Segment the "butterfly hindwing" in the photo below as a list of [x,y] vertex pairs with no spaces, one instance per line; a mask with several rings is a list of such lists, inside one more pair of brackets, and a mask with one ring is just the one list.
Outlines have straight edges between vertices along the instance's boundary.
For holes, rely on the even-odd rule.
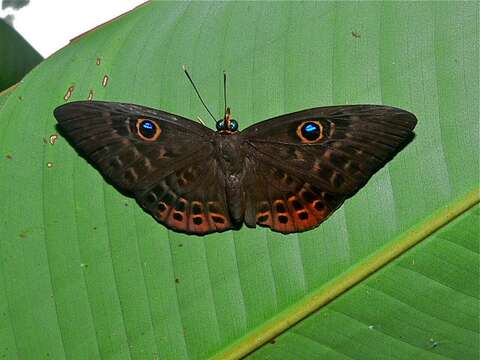
[[225,230],[231,227],[231,222],[225,197],[225,185],[223,174],[218,174],[219,168],[214,157],[203,162],[193,163],[169,175],[145,188],[140,189],[135,192],[135,196],[141,206],[153,215],[159,221],[174,229],[192,233],[202,234]]
[[54,113],[61,131],[86,159],[93,163],[110,182],[121,190],[136,197],[137,201],[159,221],[175,229],[195,233],[205,233],[230,228],[230,223],[224,197],[225,182],[216,169],[217,165],[212,157],[214,149],[211,142],[213,131],[191,120],[161,111],[137,105],[96,101],[80,101],[66,104],[57,108]]
[[275,164],[257,154],[256,168],[249,172],[246,199],[245,222],[249,226],[254,228],[256,224],[269,227],[276,231],[286,233],[303,231],[315,227],[322,222],[341,205],[346,196],[324,192],[291,172],[282,170]]

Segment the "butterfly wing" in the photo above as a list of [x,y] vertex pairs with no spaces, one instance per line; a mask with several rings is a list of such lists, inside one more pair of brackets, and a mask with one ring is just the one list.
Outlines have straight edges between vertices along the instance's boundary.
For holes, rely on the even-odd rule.
[[343,201],[359,190],[366,182],[413,138],[413,130],[416,124],[415,115],[400,109],[386,106],[366,105],[353,105],[316,108],[276,117],[254,125],[241,132],[250,147],[252,170],[248,172],[251,176],[246,180],[247,194],[245,219],[248,226],[253,226],[257,223],[285,233],[304,230],[314,227],[324,220],[341,205]]
[[122,191],[134,196],[142,207],[152,214],[158,221],[178,230],[194,233],[205,233],[228,229],[230,224],[225,198],[225,181],[214,155],[214,148],[211,141],[214,132],[202,125],[185,118],[165,112],[138,105],[96,101],[82,101],[65,104],[55,109],[54,113],[61,131],[84,157],[96,166],[105,178]]

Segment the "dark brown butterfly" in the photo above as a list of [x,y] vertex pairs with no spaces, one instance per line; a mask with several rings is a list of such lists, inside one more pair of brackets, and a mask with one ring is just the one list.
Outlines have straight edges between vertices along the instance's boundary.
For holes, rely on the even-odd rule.
[[55,109],[54,114],[63,133],[80,152],[99,169],[104,176],[120,189],[135,197],[139,204],[157,220],[173,229],[189,233],[202,234],[240,227],[244,221],[248,227],[254,227],[258,224],[283,233],[299,232],[318,226],[348,198],[358,191],[376,171],[382,167],[413,138],[416,116],[406,111],[388,106],[366,105],[337,106],[314,108],[280,116],[255,124],[240,132],[237,123],[227,110],[223,119],[217,121],[217,132],[192,120],[162,111],[132,104],[96,101],[80,101],[66,104]]

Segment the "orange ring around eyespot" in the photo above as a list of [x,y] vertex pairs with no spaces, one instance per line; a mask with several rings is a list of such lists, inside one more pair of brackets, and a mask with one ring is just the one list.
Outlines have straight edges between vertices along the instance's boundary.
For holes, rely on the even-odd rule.
[[[297,135],[303,143],[314,143],[320,141],[324,137],[322,124],[317,120],[306,120],[301,123],[297,128],[296,133]],[[302,134],[301,130],[303,125],[307,123],[314,123],[318,125],[319,127],[320,133],[318,138],[314,140],[309,140],[305,138]]]
[[[136,126],[137,134],[142,140],[149,141],[149,142],[156,141],[159,137],[161,133],[161,129],[160,128],[154,120],[142,118],[140,118],[136,120]],[[147,121],[151,122],[154,126],[155,128],[155,132],[153,136],[154,137],[149,138],[145,137],[141,132],[140,130],[140,126],[143,121]]]

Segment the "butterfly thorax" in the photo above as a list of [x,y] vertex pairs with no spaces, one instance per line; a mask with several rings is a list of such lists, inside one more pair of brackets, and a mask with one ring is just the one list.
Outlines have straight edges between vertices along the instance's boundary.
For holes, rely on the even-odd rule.
[[244,140],[239,132],[227,135],[218,132],[215,137],[214,140],[216,152],[216,156],[220,163],[221,168],[222,168],[227,176],[230,175],[239,174],[243,171],[245,158],[246,154]]

